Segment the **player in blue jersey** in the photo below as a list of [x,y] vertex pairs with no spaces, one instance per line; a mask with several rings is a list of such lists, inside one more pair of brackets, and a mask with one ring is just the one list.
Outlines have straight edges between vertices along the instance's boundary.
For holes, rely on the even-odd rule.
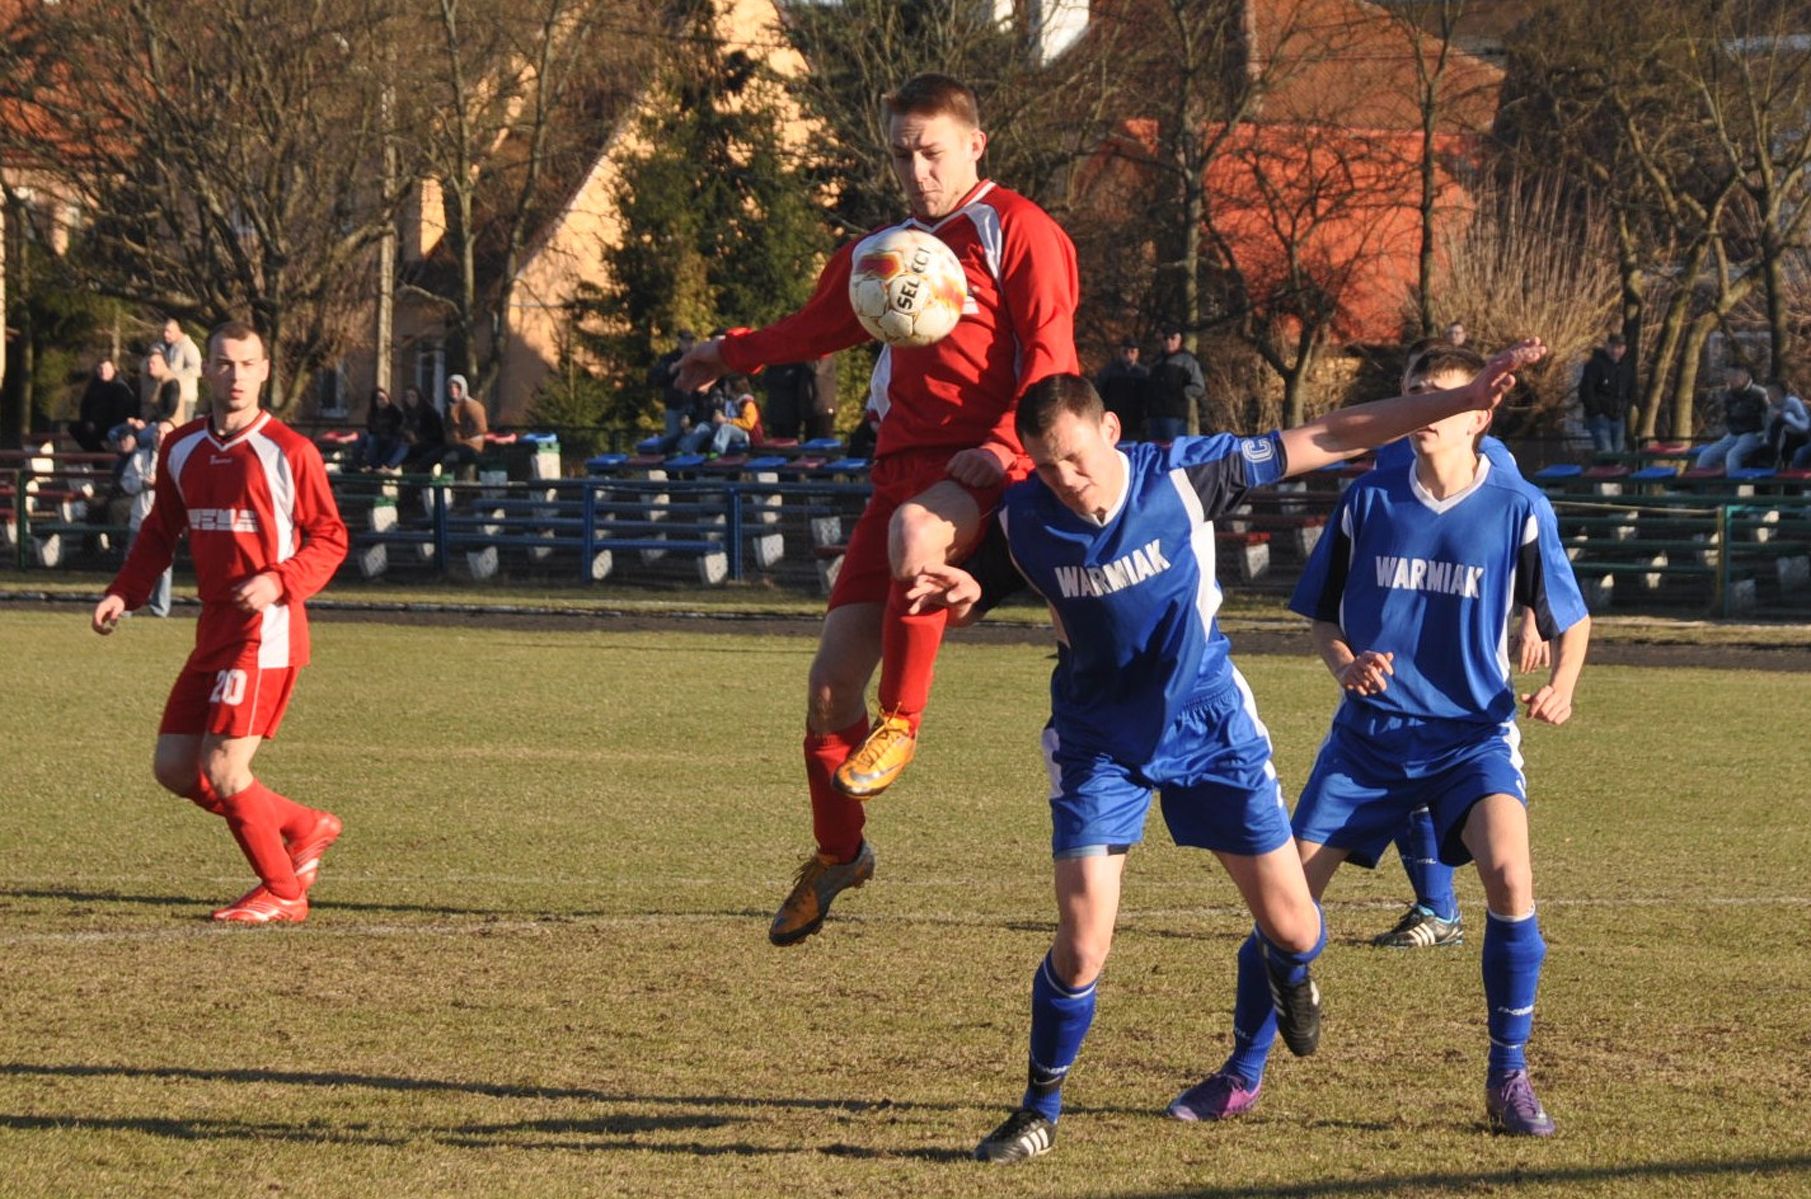
[[[1478,449],[1490,414],[1473,412],[1431,422],[1411,435],[1415,461],[1406,467],[1381,467],[1348,488],[1290,603],[1312,621],[1315,646],[1345,693],[1292,820],[1309,887],[1317,902],[1341,861],[1372,867],[1409,812],[1422,805],[1431,809],[1439,860],[1452,867],[1475,859],[1488,902],[1482,964],[1489,1036],[1486,1111],[1494,1130],[1543,1137],[1555,1131],[1528,1078],[1525,1053],[1545,949],[1534,910],[1525,787],[1507,642],[1512,603],[1526,603],[1553,648],[1551,678],[1524,701],[1532,719],[1559,725],[1568,719],[1591,628],[1547,499],[1515,472],[1498,467]],[[1244,1001],[1235,1012],[1235,1049],[1225,1066],[1201,1085],[1229,1098],[1216,1115],[1237,1115],[1255,1103],[1274,1031],[1267,1011]],[[1425,354],[1417,370],[1435,388],[1458,386],[1488,368],[1472,351],[1452,346]],[[1241,962],[1240,994],[1263,984],[1261,973]]]
[[1335,462],[1456,412],[1492,406],[1513,381],[1513,369],[1537,359],[1545,348],[1531,341],[1503,355],[1466,387],[1338,412],[1302,427],[1250,438],[1223,435],[1118,447],[1119,426],[1085,378],[1054,375],[1031,387],[1018,405],[1017,430],[1037,470],[1034,478],[1008,492],[986,543],[960,567],[939,566],[920,573],[908,596],[912,604],[949,606],[952,620],[966,624],[1008,592],[1028,583],[1049,603],[1059,644],[1043,747],[1050,778],[1058,931],[1033,980],[1029,1084],[1019,1108],[977,1147],[976,1157],[999,1162],[1026,1160],[1052,1148],[1065,1079],[1093,1017],[1096,982],[1111,945],[1126,851],[1141,840],[1153,788],[1160,791],[1164,818],[1176,843],[1212,850],[1233,879],[1257,924],[1239,956],[1254,969],[1265,1012],[1296,1055],[1313,1053],[1319,1036],[1319,995],[1308,966],[1325,944],[1324,923],[1295,852],[1264,726],[1215,619],[1221,593],[1215,575],[1213,521],[1252,489]]
[[[1414,895],[1403,915],[1391,928],[1372,938],[1372,945],[1382,948],[1438,948],[1463,944],[1463,922],[1454,885],[1454,869],[1439,860],[1437,834],[1431,811],[1424,805],[1412,811],[1393,839]],[[1516,656],[1518,673],[1529,673],[1550,665],[1548,644],[1540,637],[1532,610],[1523,607],[1511,640],[1511,652]],[[1401,384],[1405,395],[1436,389],[1420,368],[1420,358],[1432,349],[1453,344],[1442,339],[1425,339],[1410,348]],[[1414,460],[1413,446],[1405,438],[1379,449],[1376,464],[1379,469],[1406,469]],[[1479,448],[1496,469],[1520,474],[1518,465],[1505,444],[1493,436],[1485,436]]]

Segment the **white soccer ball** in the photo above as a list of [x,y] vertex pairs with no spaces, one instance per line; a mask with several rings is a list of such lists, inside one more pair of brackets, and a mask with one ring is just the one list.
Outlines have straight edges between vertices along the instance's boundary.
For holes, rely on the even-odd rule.
[[890,228],[865,238],[854,250],[850,287],[850,303],[860,323],[874,337],[893,347],[922,347],[932,345],[949,334],[960,319],[967,296],[967,281],[961,264],[949,246],[930,233],[908,228]]

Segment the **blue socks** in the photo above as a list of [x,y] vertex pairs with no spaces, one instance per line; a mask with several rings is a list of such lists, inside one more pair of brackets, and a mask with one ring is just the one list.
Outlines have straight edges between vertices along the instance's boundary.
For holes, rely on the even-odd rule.
[[1428,807],[1414,809],[1395,841],[1403,866],[1415,893],[1417,904],[1428,909],[1441,920],[1450,921],[1458,917],[1458,907],[1453,882],[1454,870],[1440,862],[1434,822]]
[[1482,972],[1487,1008],[1487,1024],[1490,1038],[1489,1073],[1493,1079],[1507,1072],[1526,1068],[1525,1045],[1531,1033],[1539,976],[1546,949],[1534,912],[1515,920],[1488,911],[1482,954]]
[[1222,1071],[1239,1076],[1254,1088],[1261,1082],[1277,1031],[1275,1010],[1268,979],[1269,970],[1274,967],[1287,982],[1298,983],[1325,947],[1327,934],[1323,913],[1316,945],[1299,953],[1281,949],[1255,929],[1239,948],[1236,996],[1233,1017],[1234,1050],[1223,1065]]
[[1036,1111],[1055,1123],[1061,1111],[1061,1086],[1076,1058],[1095,1013],[1097,978],[1078,988],[1068,988],[1056,980],[1048,954],[1035,972],[1032,994],[1032,1014],[1028,1086],[1021,1105]]
[[1276,1017],[1267,979],[1260,934],[1254,929],[1238,950],[1237,988],[1233,1016],[1234,1048],[1221,1070],[1239,1076],[1254,1088],[1261,1082],[1269,1054],[1277,1033]]

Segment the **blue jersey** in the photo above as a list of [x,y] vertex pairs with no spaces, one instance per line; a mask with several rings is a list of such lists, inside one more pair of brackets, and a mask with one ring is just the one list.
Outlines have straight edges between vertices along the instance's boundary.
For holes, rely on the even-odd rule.
[[[1454,496],[1436,500],[1416,479],[1413,461],[1383,466],[1362,477],[1345,492],[1294,593],[1290,607],[1305,617],[1339,624],[1354,652],[1394,652],[1393,675],[1383,693],[1365,698],[1348,693],[1334,720],[1365,736],[1442,721],[1468,726],[1503,724],[1515,718],[1516,704],[1507,649],[1508,616],[1515,601],[1531,607],[1543,638],[1552,639],[1588,614],[1559,538],[1553,510],[1541,492],[1486,455],[1471,486]],[[1429,750],[1441,736],[1429,731]]]
[[1051,682],[1052,722],[1066,747],[1095,750],[1123,762],[1142,764],[1150,759],[1164,730],[1191,704],[1235,686],[1227,641],[1214,619],[1222,597],[1215,570],[1214,519],[1239,503],[1248,489],[1275,482],[1286,472],[1281,440],[1275,433],[1249,438],[1225,435],[1180,438],[1167,447],[1137,442],[1119,447],[1127,466],[1127,490],[1114,510],[1099,522],[1072,512],[1035,476],[1008,491],[1002,501],[997,534],[965,564],[983,585],[984,603],[990,604],[1023,579],[1049,602],[1058,639],[1058,662]]

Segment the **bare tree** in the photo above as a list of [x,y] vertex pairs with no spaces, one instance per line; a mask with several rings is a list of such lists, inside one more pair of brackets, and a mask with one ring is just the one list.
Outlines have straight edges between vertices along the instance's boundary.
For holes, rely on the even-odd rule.
[[648,82],[647,55],[658,24],[639,0],[434,0],[424,21],[410,28],[425,52],[411,58],[402,53],[406,116],[420,149],[419,169],[444,199],[449,263],[428,263],[411,271],[401,292],[440,313],[450,330],[461,368],[478,394],[488,394],[504,359],[520,270],[535,235],[566,199],[604,144],[595,122],[616,112]]
[[1440,295],[1467,297],[1468,330],[1479,345],[1505,345],[1536,329],[1551,350],[1546,361],[1523,373],[1523,394],[1532,397],[1534,423],[1552,424],[1570,404],[1576,365],[1597,345],[1615,312],[1620,292],[1612,227],[1595,205],[1575,206],[1557,181],[1511,178],[1482,185],[1474,195],[1475,207],[1469,220],[1442,226],[1435,286]]
[[273,351],[272,405],[282,411],[307,389],[311,371],[333,360],[351,335],[348,314],[369,273],[370,251],[389,224],[397,198],[376,183],[382,139],[378,48],[386,42],[395,17],[386,0],[91,0],[80,4],[23,6],[0,38],[0,100],[27,116],[6,126],[19,143],[8,148],[81,206],[87,253],[80,258],[81,282],[97,291],[202,324],[245,313],[262,329]]

